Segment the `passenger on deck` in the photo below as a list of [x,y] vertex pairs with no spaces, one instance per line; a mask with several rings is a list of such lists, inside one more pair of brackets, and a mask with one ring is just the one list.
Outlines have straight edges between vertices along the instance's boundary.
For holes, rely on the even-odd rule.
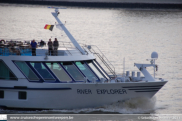
[[11,42],[10,40],[8,44],[11,45],[13,44],[14,47],[16,45],[12,39]]
[[48,44],[47,42],[48,47],[49,55],[53,55],[53,44],[50,38]]
[[19,46],[24,44],[23,43],[22,41],[18,42],[20,43]]
[[43,47],[44,45],[44,41],[42,39],[40,42],[40,47]]
[[21,55],[20,52],[21,51],[17,49],[19,48],[15,48],[13,43],[11,43],[9,48],[9,52],[12,53],[16,53],[16,55]]
[[30,46],[32,49],[32,56],[36,56],[36,52],[37,44],[35,41],[36,40],[33,40],[30,45]]
[[59,41],[58,43],[57,38],[55,38],[55,41],[53,43],[54,51],[54,55],[57,56],[58,55],[58,51],[57,50],[59,46]]

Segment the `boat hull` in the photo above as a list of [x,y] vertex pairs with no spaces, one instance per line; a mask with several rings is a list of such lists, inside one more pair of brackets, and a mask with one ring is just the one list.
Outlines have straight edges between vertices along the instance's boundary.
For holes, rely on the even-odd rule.
[[[121,101],[127,100],[132,98],[141,97],[151,98],[152,97],[165,85],[166,81],[162,81],[158,82],[140,82],[118,83],[72,83],[66,84],[68,83],[51,84],[51,89],[49,84],[44,83],[40,84],[36,84],[36,86],[28,86],[30,87],[23,86],[5,87],[1,87],[0,91],[1,90],[5,91],[4,92],[4,98],[0,99],[0,105],[9,108],[22,108],[49,109],[77,109],[82,108],[97,107],[106,105]],[[22,92],[26,92],[26,98],[24,99],[19,99],[21,91]]]

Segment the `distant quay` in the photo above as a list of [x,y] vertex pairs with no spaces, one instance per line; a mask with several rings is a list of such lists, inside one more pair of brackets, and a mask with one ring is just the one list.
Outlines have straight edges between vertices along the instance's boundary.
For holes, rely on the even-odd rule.
[[146,8],[153,9],[182,9],[182,0],[1,0],[0,3],[4,3],[21,4],[25,4],[42,5],[52,5],[63,6],[80,7],[90,7],[107,8],[143,8],[148,9]]

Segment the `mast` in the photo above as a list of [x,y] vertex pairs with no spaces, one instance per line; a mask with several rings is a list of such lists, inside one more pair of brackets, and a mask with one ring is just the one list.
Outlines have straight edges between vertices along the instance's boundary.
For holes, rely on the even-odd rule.
[[58,17],[59,12],[57,7],[56,9],[55,7],[55,12],[52,12],[53,17],[54,16],[58,23],[58,26],[60,26],[66,34],[76,48],[84,55],[87,54],[85,52],[75,39],[71,34],[60,20]]

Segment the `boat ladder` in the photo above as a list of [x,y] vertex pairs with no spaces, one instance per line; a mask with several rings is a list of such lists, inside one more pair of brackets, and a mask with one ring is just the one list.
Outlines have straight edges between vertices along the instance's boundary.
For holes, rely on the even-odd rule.
[[111,63],[101,51],[97,46],[93,45],[89,48],[89,51],[95,55],[96,55],[96,60],[98,60],[99,58],[100,62],[102,62],[103,65],[107,68],[107,72],[110,76],[110,77],[114,78],[112,77],[116,77],[115,69],[113,65]]

